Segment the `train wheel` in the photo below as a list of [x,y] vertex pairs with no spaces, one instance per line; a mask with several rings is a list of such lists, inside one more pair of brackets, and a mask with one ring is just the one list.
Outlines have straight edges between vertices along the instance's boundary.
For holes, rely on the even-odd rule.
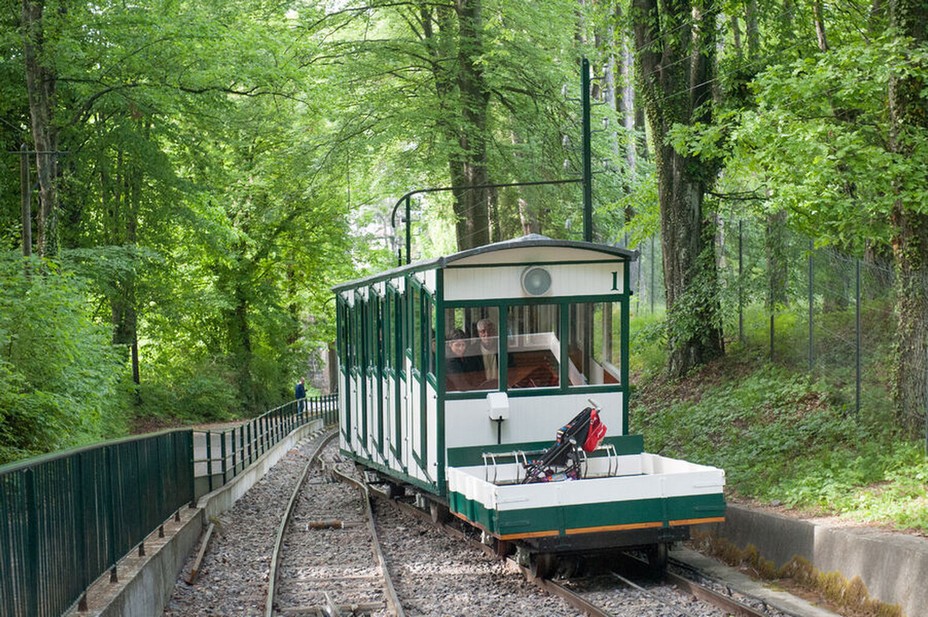
[[504,540],[496,540],[494,544],[495,554],[500,558],[504,558],[512,554],[514,546],[508,541]]
[[583,563],[582,558],[578,555],[573,555],[569,556],[562,556],[559,561],[558,572],[559,576],[566,578],[571,578],[577,576],[583,569]]
[[537,553],[532,556],[530,570],[532,574],[535,578],[545,579],[549,578],[555,572],[557,565],[557,559],[555,555],[551,553]]
[[445,524],[450,518],[450,512],[447,506],[434,501],[431,501],[429,506],[431,519],[434,524]]
[[669,556],[669,551],[668,544],[664,543],[659,543],[648,547],[647,554],[649,569],[652,575],[656,577],[663,577],[667,568]]
[[404,495],[405,495],[405,491],[404,487],[391,482],[388,482],[385,486],[385,493],[388,499],[395,499]]

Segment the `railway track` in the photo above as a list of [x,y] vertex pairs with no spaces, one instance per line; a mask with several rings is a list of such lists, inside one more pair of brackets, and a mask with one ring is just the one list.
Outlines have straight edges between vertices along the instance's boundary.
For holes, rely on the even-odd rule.
[[295,487],[278,531],[269,573],[265,617],[315,615],[339,617],[381,614],[405,617],[384,560],[373,517],[367,488],[362,481],[337,468],[336,456],[327,445],[338,433],[332,433],[312,455]]
[[[259,488],[258,497],[245,496],[229,516],[216,521],[217,535],[207,552],[200,577],[195,585],[180,581],[166,617],[205,617],[216,614],[267,615],[297,617],[301,615],[409,615],[467,615],[572,617],[578,615],[715,617],[722,615],[776,615],[762,610],[751,612],[729,605],[717,610],[717,600],[695,602],[692,596],[704,594],[691,588],[682,593],[671,586],[631,575],[624,567],[617,572],[635,583],[630,585],[604,569],[591,576],[548,581],[534,579],[530,571],[509,560],[500,560],[493,549],[481,543],[473,529],[454,519],[439,532],[432,519],[443,519],[441,507],[431,510],[420,500],[418,509],[409,497],[390,499],[370,484],[377,524],[373,527],[366,509],[370,501],[353,483],[360,479],[352,463],[341,463],[333,445],[323,447],[321,436],[290,453]],[[351,480],[332,481],[336,466]]]
[[573,605],[590,615],[600,616],[615,615],[668,615],[693,616],[725,615],[741,617],[769,617],[776,614],[762,608],[757,608],[716,591],[705,585],[673,573],[668,572],[662,580],[654,580],[642,575],[629,573],[625,567],[618,569],[605,569],[587,577],[550,581],[538,581],[552,593],[558,594]]
[[[630,558],[622,559],[620,568],[593,566],[597,573],[588,576],[551,580],[535,578],[529,568],[517,565],[514,560],[508,560],[510,567],[518,568],[526,579],[547,593],[560,598],[581,613],[597,617],[656,615],[678,615],[682,617],[778,617],[784,614],[769,609],[759,600],[754,601],[755,607],[750,598],[736,599],[694,579],[700,576],[696,571],[691,578],[669,571],[660,582],[649,577],[646,564]],[[392,499],[385,492],[371,491],[383,501],[420,520],[439,525],[443,532],[493,557],[498,557],[494,549],[482,543],[474,534],[459,528],[456,521],[445,523],[435,521],[435,511],[427,512],[408,502]]]

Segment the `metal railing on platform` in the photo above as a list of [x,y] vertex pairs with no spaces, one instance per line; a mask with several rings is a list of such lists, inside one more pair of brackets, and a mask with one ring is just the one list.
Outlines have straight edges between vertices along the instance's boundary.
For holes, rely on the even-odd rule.
[[145,538],[185,506],[192,506],[199,495],[230,481],[298,426],[320,417],[328,424],[337,422],[337,396],[333,395],[290,402],[243,424],[224,431],[198,431],[183,429],[130,438],[43,456],[0,467],[0,614],[4,617],[56,617],[84,602],[86,590],[98,577],[109,570],[115,578],[117,562],[135,548],[143,549]]
[[337,423],[337,395],[333,394],[294,401],[270,410],[260,416],[240,425],[220,430],[194,430],[195,451],[194,458],[195,493],[197,498],[222,486],[234,478],[297,427],[315,419],[322,419],[326,425]]
[[3,554],[0,560],[0,614],[11,617],[54,617],[62,614],[78,601],[92,582],[107,570],[115,571],[116,563],[180,508],[193,501],[192,434],[189,429],[172,431],[112,442],[32,459],[0,468],[0,544]]

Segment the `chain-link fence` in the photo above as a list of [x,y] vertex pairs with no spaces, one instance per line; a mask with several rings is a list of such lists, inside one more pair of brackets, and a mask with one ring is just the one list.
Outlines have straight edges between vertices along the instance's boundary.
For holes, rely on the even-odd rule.
[[[852,411],[889,406],[889,369],[895,323],[893,317],[893,270],[890,258],[869,254],[858,258],[830,248],[816,248],[808,237],[789,231],[784,220],[774,217],[765,222],[720,220],[716,248],[721,283],[725,338],[729,343],[758,350],[772,362],[796,369],[804,369],[826,381],[837,399],[836,403]],[[638,246],[640,257],[632,278],[636,296],[631,309],[639,315],[662,314],[665,308],[660,238],[653,236]]]

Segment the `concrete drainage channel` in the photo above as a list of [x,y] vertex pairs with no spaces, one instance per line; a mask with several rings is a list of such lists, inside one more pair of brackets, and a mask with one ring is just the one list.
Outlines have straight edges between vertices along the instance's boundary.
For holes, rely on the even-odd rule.
[[[886,605],[891,611],[879,613],[919,617],[928,616],[928,587],[922,583],[928,579],[928,541],[922,538],[899,533],[891,533],[862,526],[834,526],[791,518],[776,513],[764,512],[729,504],[725,523],[713,525],[709,536],[713,542],[723,541],[747,554],[756,552],[771,572],[793,563],[805,563],[809,574],[829,583],[836,595],[849,594],[851,602],[862,602],[854,579],[860,579],[870,599]],[[902,611],[892,612],[892,604]]]
[[201,497],[195,508],[185,508],[179,511],[179,520],[166,521],[164,537],[159,538],[157,530],[145,541],[146,555],[140,557],[134,554],[127,555],[118,565],[119,582],[111,584],[109,572],[103,575],[87,590],[88,611],[78,612],[76,608],[66,613],[67,617],[154,617],[162,614],[171,595],[180,573],[209,520],[228,510],[292,448],[305,437],[323,429],[323,421],[318,419],[299,427],[268,451],[246,470],[224,486]]

